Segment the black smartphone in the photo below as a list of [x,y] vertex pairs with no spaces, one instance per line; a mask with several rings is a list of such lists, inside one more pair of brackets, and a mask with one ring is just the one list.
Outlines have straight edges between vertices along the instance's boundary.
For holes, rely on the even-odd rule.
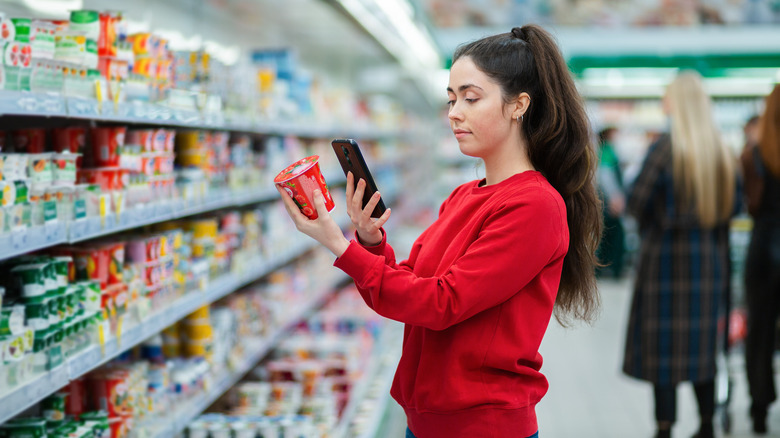
[[[352,172],[354,178],[355,188],[357,183],[362,177],[366,182],[366,187],[364,193],[362,206],[365,208],[374,193],[378,191],[377,187],[363,156],[357,142],[352,139],[336,139],[332,141],[332,146],[338,158],[340,164],[346,177],[348,172]],[[370,217],[378,218],[385,212],[386,207],[381,197]]]

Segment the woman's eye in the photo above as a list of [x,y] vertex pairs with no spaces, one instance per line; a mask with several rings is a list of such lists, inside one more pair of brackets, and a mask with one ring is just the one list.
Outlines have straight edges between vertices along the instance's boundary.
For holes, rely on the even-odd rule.
[[447,101],[447,106],[452,106],[455,102],[454,100],[451,100]]
[[467,98],[463,100],[467,101],[465,102],[473,103],[477,101],[479,99],[473,98]]

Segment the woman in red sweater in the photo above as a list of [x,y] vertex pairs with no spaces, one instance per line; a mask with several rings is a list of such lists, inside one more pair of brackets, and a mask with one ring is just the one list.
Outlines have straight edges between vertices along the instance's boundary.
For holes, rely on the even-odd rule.
[[440,207],[438,219],[414,242],[408,260],[397,263],[382,227],[390,217],[390,210],[377,220],[369,218],[380,195],[362,209],[363,179],[354,188],[351,173],[347,179],[347,211],[356,229],[356,239],[348,241],[326,210],[321,194],[314,196],[319,218],[308,220],[285,192],[279,191],[298,230],[316,239],[336,255],[335,265],[353,278],[366,304],[382,316],[405,323],[403,351],[390,393],[407,413],[408,437],[529,437],[538,435],[535,407],[549,387],[540,370],[543,361],[538,350],[553,312],[562,323],[570,317],[590,320],[599,305],[594,270],[601,227],[601,210],[594,182],[596,157],[582,100],[553,38],[539,26],[528,25],[464,45],[455,52],[447,89],[450,125],[463,154],[484,160],[486,178],[458,186]]

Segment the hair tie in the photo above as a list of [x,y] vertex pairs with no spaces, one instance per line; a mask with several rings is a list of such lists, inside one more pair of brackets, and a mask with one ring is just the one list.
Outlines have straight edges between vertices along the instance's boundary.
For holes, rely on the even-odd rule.
[[512,35],[517,38],[521,40],[525,40],[525,36],[523,31],[521,27],[513,27],[511,31]]

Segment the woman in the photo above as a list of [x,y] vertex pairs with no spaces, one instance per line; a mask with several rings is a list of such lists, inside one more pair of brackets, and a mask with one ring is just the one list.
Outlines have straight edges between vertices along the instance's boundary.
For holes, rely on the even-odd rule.
[[338,257],[334,264],[353,278],[365,302],[380,315],[406,323],[403,350],[390,393],[406,411],[409,437],[537,437],[536,405],[548,390],[547,380],[539,371],[543,361],[538,350],[554,309],[559,319],[569,316],[589,319],[599,305],[594,270],[601,225],[600,207],[594,181],[596,160],[583,103],[553,38],[539,26],[530,25],[463,45],[454,54],[447,91],[450,125],[463,154],[483,159],[486,178],[458,186],[439,208],[439,217],[413,244],[408,261],[397,263],[382,227],[390,216],[390,210],[374,221],[369,217],[380,196],[376,195],[365,207],[361,204],[365,183],[361,179],[354,190],[351,173],[347,178],[347,211],[356,229],[356,239],[348,242],[326,211],[321,195],[314,198],[319,218],[312,221],[303,216],[289,197],[280,191],[287,209],[299,230],[319,241]]
[[776,399],[775,383],[772,363],[776,343],[775,338],[780,301],[780,195],[780,117],[780,85],[777,85],[766,99],[764,115],[759,118],[757,143],[749,141],[742,153],[741,160],[744,177],[748,209],[754,220],[753,229],[747,255],[744,278],[748,316],[748,327],[745,352],[747,376],[752,403],[750,411],[755,433],[767,433],[766,419],[769,405]]
[[599,192],[603,205],[603,216],[604,230],[597,254],[599,261],[606,266],[597,268],[597,275],[602,278],[607,273],[616,279],[622,278],[625,253],[625,233],[622,221],[622,217],[625,206],[625,198],[622,172],[617,154],[613,145],[613,139],[617,131],[616,127],[606,127],[599,132],[599,163],[597,175]]
[[712,116],[710,99],[703,88],[700,76],[695,73],[681,73],[668,87],[662,103],[670,121],[670,134],[662,136],[651,146],[628,197],[627,211],[636,217],[642,242],[626,341],[624,373],[654,384],[657,437],[669,437],[676,415],[676,385],[685,381],[693,382],[700,413],[700,429],[696,437],[713,437],[715,359],[717,347],[717,324],[721,302],[729,283],[729,220],[735,212],[736,160],[721,139]]

